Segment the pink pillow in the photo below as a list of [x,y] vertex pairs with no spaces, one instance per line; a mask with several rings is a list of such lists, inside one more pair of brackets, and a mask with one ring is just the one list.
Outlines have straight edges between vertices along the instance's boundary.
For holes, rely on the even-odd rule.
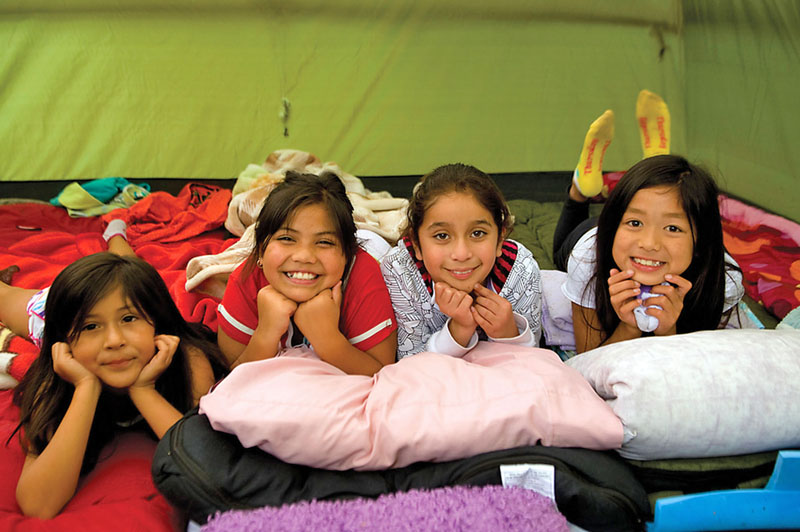
[[373,377],[349,375],[318,359],[308,348],[293,348],[281,357],[240,365],[200,401],[200,412],[206,414],[214,429],[235,434],[245,447],[256,446],[287,462],[335,470],[373,470],[400,467],[419,461],[447,461],[496,450],[540,443],[547,446],[617,449],[622,444],[623,428],[619,419],[579,373],[561,362],[558,356],[549,350],[496,343],[482,342],[462,359],[431,353],[420,353],[385,367]]

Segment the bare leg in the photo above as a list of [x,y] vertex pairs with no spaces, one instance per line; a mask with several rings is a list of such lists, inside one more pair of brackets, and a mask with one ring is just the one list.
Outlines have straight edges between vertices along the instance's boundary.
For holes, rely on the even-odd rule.
[[108,240],[108,248],[111,252],[121,256],[137,256],[133,250],[126,239],[121,235],[115,235]]
[[39,291],[35,289],[27,289],[11,286],[0,281],[0,316],[0,321],[17,336],[28,338],[29,334],[28,329],[28,322],[27,305],[31,297]]
[[[0,322],[17,335],[25,338],[29,338],[27,306],[29,301],[38,291],[37,289],[26,289],[9,285],[11,276],[19,270],[16,266],[12,266],[0,271],[0,318]],[[137,256],[125,238],[124,223],[121,230],[111,235],[107,239],[109,251],[122,256]]]

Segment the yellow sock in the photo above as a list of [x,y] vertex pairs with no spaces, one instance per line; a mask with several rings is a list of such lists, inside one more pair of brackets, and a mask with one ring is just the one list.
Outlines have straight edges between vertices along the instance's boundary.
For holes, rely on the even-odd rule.
[[667,105],[660,96],[647,90],[641,90],[638,96],[636,107],[636,114],[644,158],[670,153],[670,115]]
[[614,135],[614,111],[608,109],[592,123],[585,138],[578,165],[574,172],[573,181],[583,196],[592,197],[601,192],[603,186],[602,171],[602,163],[605,152]]

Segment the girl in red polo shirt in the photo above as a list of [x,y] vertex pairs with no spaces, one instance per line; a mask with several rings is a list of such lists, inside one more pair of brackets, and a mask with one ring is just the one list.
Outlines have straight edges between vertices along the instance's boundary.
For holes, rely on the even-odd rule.
[[334,173],[326,172],[319,176],[288,171],[284,180],[270,193],[256,221],[254,251],[230,276],[222,302],[218,308],[218,343],[232,368],[245,362],[275,357],[285,348],[308,344],[319,358],[350,374],[372,375],[385,365],[394,362],[397,343],[397,328],[390,298],[377,261],[358,246],[352,208],[342,181]]

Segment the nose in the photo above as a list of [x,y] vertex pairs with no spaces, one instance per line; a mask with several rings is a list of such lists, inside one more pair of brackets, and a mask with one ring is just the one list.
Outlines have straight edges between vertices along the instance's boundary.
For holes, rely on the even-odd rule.
[[657,228],[653,227],[647,227],[640,234],[639,246],[643,249],[653,251],[658,251],[660,248],[660,239]]
[[313,245],[309,244],[300,244],[296,246],[292,257],[295,262],[304,263],[312,263],[316,262],[316,254]]
[[107,348],[117,348],[123,346],[125,343],[125,339],[124,334],[120,328],[119,324],[110,324],[106,329],[105,344]]
[[469,243],[466,239],[462,238],[458,238],[454,240],[451,250],[451,259],[458,261],[464,261],[469,259],[472,255],[471,249]]

